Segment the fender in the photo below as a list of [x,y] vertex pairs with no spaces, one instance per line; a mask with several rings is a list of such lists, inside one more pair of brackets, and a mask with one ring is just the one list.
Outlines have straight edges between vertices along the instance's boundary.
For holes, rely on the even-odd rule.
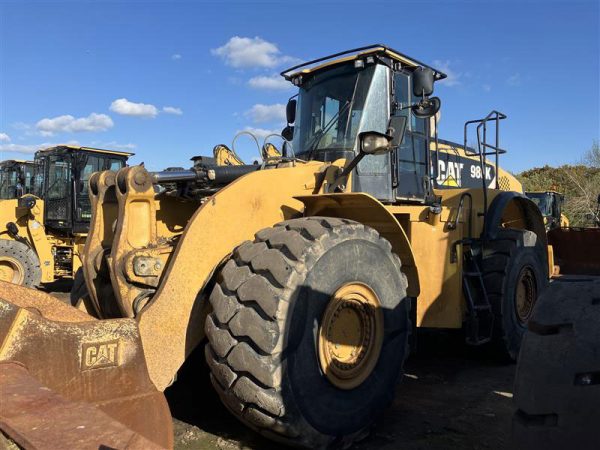
[[[274,170],[259,170],[241,177],[217,192],[200,206],[189,220],[161,280],[156,293],[146,308],[137,316],[150,378],[161,391],[171,384],[177,371],[188,355],[203,338],[203,309],[208,303],[205,299],[210,293],[210,281],[214,273],[230,256],[232,251],[244,241],[254,239],[254,234],[260,230],[285,220],[302,217],[303,205],[296,197],[309,195],[315,191],[315,186],[321,175],[322,163],[311,162]],[[129,221],[128,226],[135,232],[136,221]],[[127,197],[121,196],[119,202]]]
[[304,216],[323,216],[343,218],[353,220],[369,226],[376,230],[391,243],[393,251],[400,257],[403,271],[408,278],[408,288],[407,293],[409,297],[418,297],[420,290],[418,270],[415,262],[412,248],[404,230],[394,215],[380,202],[369,194],[361,193],[341,193],[337,194],[326,194],[294,197],[305,204]]
[[35,204],[29,209],[20,205],[20,199],[12,199],[0,201],[0,239],[14,239],[8,234],[7,225],[10,222],[16,225],[19,235],[26,240],[35,251],[40,262],[40,266],[42,273],[41,282],[50,282],[54,281],[54,258],[52,254],[52,246],[48,240],[43,223],[44,203],[40,198],[27,194],[21,198],[30,197],[35,198]]
[[533,201],[520,193],[509,191],[504,191],[495,196],[487,211],[485,227],[483,235],[485,239],[491,240],[496,238],[498,233],[504,223],[510,222],[512,228],[520,228],[534,232],[544,245],[547,246],[547,238],[543,218],[539,209]]

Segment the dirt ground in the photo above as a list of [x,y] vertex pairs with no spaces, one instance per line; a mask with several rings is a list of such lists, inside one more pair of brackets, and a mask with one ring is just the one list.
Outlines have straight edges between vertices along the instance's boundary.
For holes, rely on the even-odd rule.
[[[403,379],[397,388],[396,398],[392,405],[376,423],[369,435],[353,446],[353,450],[385,449],[426,450],[509,449],[508,443],[512,410],[512,388],[515,365],[499,361],[490,355],[489,351],[467,347],[460,332],[428,332],[418,334],[418,351],[407,360]],[[178,375],[178,380],[166,393],[174,420],[175,450],[274,450],[282,447],[253,432],[237,421],[222,405],[211,387],[201,351],[189,359]],[[56,285],[54,295],[68,301],[68,289]]]
[[[465,347],[460,333],[436,332],[419,334],[419,351],[407,361],[405,375],[397,388],[397,396],[393,404],[377,422],[369,435],[351,448],[356,450],[379,449],[400,449],[406,450],[429,449],[507,449],[512,410],[512,386],[515,366],[497,361],[482,351]],[[207,450],[278,449],[282,447],[264,439],[241,424],[222,406],[209,385],[206,372],[199,357],[193,368],[191,364],[180,373],[177,385],[166,392],[174,418],[175,448],[179,450]]]

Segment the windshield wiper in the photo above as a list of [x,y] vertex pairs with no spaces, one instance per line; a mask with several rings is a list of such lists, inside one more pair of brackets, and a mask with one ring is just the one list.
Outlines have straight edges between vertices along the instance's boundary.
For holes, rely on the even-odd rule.
[[309,144],[308,149],[308,159],[310,160],[314,151],[315,150],[325,134],[336,124],[341,116],[349,107],[353,103],[347,100],[344,105],[330,120],[325,126],[314,135],[312,139],[313,143]]

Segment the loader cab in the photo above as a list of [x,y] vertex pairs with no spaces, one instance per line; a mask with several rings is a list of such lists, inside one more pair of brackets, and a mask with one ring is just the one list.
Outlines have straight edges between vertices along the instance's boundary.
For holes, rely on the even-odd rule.
[[546,191],[542,192],[526,192],[526,196],[530,198],[538,207],[543,217],[547,231],[561,226],[562,207],[564,200],[564,195],[554,191]]
[[31,193],[32,191],[34,168],[34,163],[31,161],[15,160],[9,160],[0,162],[0,200],[16,199],[23,195]]
[[86,147],[64,146],[59,146],[36,152],[35,194],[45,201],[44,214],[45,227],[69,234],[87,233],[91,217],[91,205],[88,194],[88,184],[90,176],[95,172],[105,170],[118,170],[126,165],[127,160],[132,154],[128,153],[97,149]]
[[337,54],[288,69],[282,75],[300,88],[297,97],[293,99],[295,110],[291,117],[288,110],[288,133],[293,130],[292,147],[297,158],[330,162],[342,158],[349,160],[358,155],[360,146],[359,135],[370,132],[386,134],[393,128],[391,124],[402,116],[405,120],[405,129],[402,137],[395,136],[392,142],[399,142],[390,152],[366,156],[361,159],[353,173],[352,180],[352,191],[366,192],[386,203],[408,202],[427,203],[431,197],[432,187],[430,172],[431,164],[429,148],[430,124],[429,116],[417,112],[414,106],[425,98],[417,93],[417,84],[422,83],[422,79],[415,81],[416,72],[426,70],[431,78],[431,87],[425,95],[431,94],[433,82],[445,78],[444,74],[385,46],[376,45]]

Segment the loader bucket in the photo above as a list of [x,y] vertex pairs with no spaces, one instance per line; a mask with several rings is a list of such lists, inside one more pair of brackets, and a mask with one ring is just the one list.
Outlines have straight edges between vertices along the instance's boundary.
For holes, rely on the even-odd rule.
[[0,281],[0,406],[0,429],[23,448],[173,448],[172,420],[165,397],[153,384],[148,375],[137,323],[134,319],[98,320],[44,293]]
[[587,275],[600,275],[600,228],[557,228],[548,232],[548,242],[553,248],[555,263],[559,266],[560,274]]

